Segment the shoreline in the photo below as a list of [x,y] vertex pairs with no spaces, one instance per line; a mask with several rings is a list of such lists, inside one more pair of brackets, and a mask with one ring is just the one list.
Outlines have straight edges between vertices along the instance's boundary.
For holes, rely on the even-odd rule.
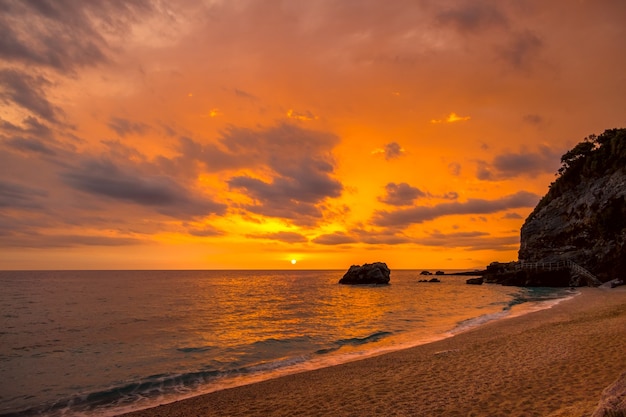
[[626,288],[610,289],[584,288],[579,295],[564,300],[549,308],[490,322],[437,341],[325,368],[316,369],[218,391],[122,415],[128,417],[174,416],[277,416],[300,415],[315,416],[419,415],[562,416],[590,415],[599,401],[602,390],[613,382],[626,368],[626,340],[623,336],[626,328]]

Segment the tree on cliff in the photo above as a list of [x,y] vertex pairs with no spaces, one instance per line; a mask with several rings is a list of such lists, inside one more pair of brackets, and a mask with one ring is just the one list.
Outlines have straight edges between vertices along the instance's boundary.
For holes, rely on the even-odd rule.
[[561,157],[562,165],[557,174],[558,178],[551,184],[548,192],[541,200],[531,216],[553,200],[574,187],[584,178],[588,179],[599,178],[607,173],[617,170],[626,170],[626,128],[617,128],[605,130],[600,136],[592,135],[588,136]]

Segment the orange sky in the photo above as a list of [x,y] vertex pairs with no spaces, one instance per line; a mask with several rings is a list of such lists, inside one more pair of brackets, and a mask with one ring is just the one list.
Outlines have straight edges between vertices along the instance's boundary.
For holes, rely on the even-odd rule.
[[205,0],[108,2],[58,1],[28,3],[8,0],[0,6],[0,269],[242,269],[261,268],[346,269],[350,264],[383,261],[393,268],[479,268],[495,260],[516,260],[521,225],[553,179],[563,153],[586,136],[626,124],[626,3],[620,0],[484,1],[345,1]]

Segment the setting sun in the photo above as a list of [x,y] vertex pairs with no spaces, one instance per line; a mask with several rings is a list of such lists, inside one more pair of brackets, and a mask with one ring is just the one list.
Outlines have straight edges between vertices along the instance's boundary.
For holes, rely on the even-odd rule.
[[293,259],[290,261],[292,265],[295,265],[297,262],[297,260],[295,259]]

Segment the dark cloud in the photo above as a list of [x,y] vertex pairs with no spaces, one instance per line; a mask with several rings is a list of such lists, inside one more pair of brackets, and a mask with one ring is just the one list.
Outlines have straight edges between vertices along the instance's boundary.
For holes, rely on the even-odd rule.
[[257,239],[263,239],[279,241],[286,243],[305,243],[309,240],[303,235],[299,233],[293,232],[282,231],[282,232],[269,233],[261,234],[253,234],[247,235],[247,237]]
[[341,232],[336,232],[331,234],[325,234],[318,236],[311,241],[314,243],[324,245],[337,245],[355,243],[359,240],[354,236]]
[[211,237],[224,235],[225,233],[224,231],[214,227],[210,226],[204,226],[201,228],[189,228],[187,232],[191,235],[199,237]]
[[78,167],[70,169],[61,174],[62,181],[67,185],[77,190],[90,194],[155,208],[157,212],[174,217],[185,217],[206,216],[212,214],[221,214],[225,212],[225,205],[196,197],[194,193],[178,183],[171,177],[160,175],[139,173],[128,168],[124,169],[110,161],[102,160],[86,159]]
[[258,170],[267,174],[261,179],[247,175],[232,176],[227,182],[231,189],[239,190],[252,199],[253,203],[241,206],[251,212],[267,216],[284,218],[300,224],[312,224],[323,218],[322,204],[326,199],[340,197],[344,187],[334,176],[335,163],[331,152],[334,146],[339,142],[339,138],[332,134],[304,129],[293,125],[282,124],[275,127],[257,130],[245,129],[232,127],[224,132],[218,143],[202,145],[189,138],[181,138],[180,143],[181,158],[173,160],[160,160],[163,165],[171,165],[170,169],[177,167],[188,167],[195,162],[210,172],[241,169]]
[[358,236],[358,240],[361,242],[372,245],[396,245],[400,244],[413,243],[415,239],[394,233],[391,233],[383,231],[362,230],[358,230],[355,232]]
[[506,62],[516,70],[528,70],[543,48],[543,41],[536,35],[529,31],[518,33],[513,35],[507,44],[502,46],[497,49],[498,55]]
[[515,212],[508,212],[510,213],[505,213],[503,217],[505,219],[523,219],[523,217],[519,214]]
[[12,69],[2,69],[0,72],[0,84],[4,87],[0,92],[0,99],[10,105],[16,105],[49,122],[58,122],[58,116],[62,114],[62,110],[51,104],[46,95],[45,89],[51,84],[49,80],[42,76],[34,76]]
[[391,232],[375,230],[356,229],[349,232],[336,232],[334,233],[321,235],[312,240],[313,243],[324,245],[338,245],[354,243],[363,243],[371,245],[394,245],[412,243],[414,239]]
[[494,28],[506,28],[508,25],[508,20],[504,14],[497,8],[495,3],[491,3],[481,1],[477,2],[473,2],[451,9],[440,12],[436,17],[437,21],[442,24],[452,26],[462,33],[472,33]]
[[546,122],[545,121],[543,117],[539,115],[535,114],[528,114],[523,117],[523,121],[526,123],[537,126],[542,124]]
[[493,250],[498,251],[516,249],[519,245],[519,236],[515,235],[500,237],[493,237],[488,233],[480,231],[445,233],[435,231],[427,236],[415,239],[415,243],[425,246],[434,247],[457,248],[464,248],[468,250]]
[[103,34],[118,35],[125,32],[129,26],[139,16],[144,16],[153,10],[152,4],[146,0],[119,1],[109,2],[70,0],[35,0],[26,1],[14,0],[2,1],[0,8],[0,25],[2,32],[0,39],[0,59],[6,62],[17,63],[28,66],[51,68],[60,72],[72,72],[78,67],[91,66],[106,61],[110,48]]
[[57,153],[45,144],[45,143],[39,140],[32,138],[13,137],[4,141],[8,146],[16,150],[28,153],[35,153],[48,156],[53,156]]
[[496,155],[490,163],[483,161],[478,161],[477,170],[477,177],[482,180],[496,180],[524,175],[532,177],[541,174],[555,172],[560,163],[560,153],[546,146],[542,146],[535,152],[531,151],[509,152]]
[[478,240],[489,236],[489,233],[478,231],[465,232],[443,233],[436,231],[429,234],[428,236],[420,238],[416,238],[416,242],[424,246],[441,247],[458,247],[471,246]]
[[45,191],[26,186],[12,182],[0,180],[0,208],[31,209],[33,209],[41,207],[40,199],[48,195]]
[[459,163],[453,162],[449,164],[448,165],[448,170],[452,176],[459,176],[461,172],[461,166]]
[[0,120],[0,129],[8,133],[24,135],[31,135],[41,139],[47,139],[52,138],[53,134],[52,130],[46,125],[40,122],[37,118],[28,115],[22,122],[23,126],[18,126],[4,120]]
[[454,200],[458,199],[459,195],[457,192],[452,191],[446,193],[441,196],[442,199],[450,200]]
[[491,167],[487,162],[483,161],[478,161],[477,164],[477,168],[476,175],[478,179],[486,181],[494,180],[496,179],[493,172]]
[[85,246],[125,246],[141,244],[143,241],[139,239],[128,237],[116,237],[92,235],[63,235],[49,234],[43,235],[35,233],[17,234],[5,236],[0,236],[0,247],[19,248],[65,248]]
[[143,123],[139,122],[134,122],[130,120],[116,117],[112,117],[107,125],[121,137],[124,137],[130,134],[137,134],[142,135],[148,130],[149,126]]
[[252,100],[257,100],[259,99],[255,96],[245,91],[238,89],[234,89],[233,91],[237,97]]
[[443,203],[433,206],[421,206],[391,211],[377,211],[374,216],[373,223],[378,226],[395,227],[407,227],[412,224],[418,224],[444,216],[453,215],[476,214],[486,214],[498,212],[512,208],[527,207],[531,207],[535,206],[540,197],[530,192],[521,191],[495,200],[475,199],[470,199],[465,202],[457,202]]
[[389,160],[396,159],[404,155],[405,151],[399,144],[395,142],[392,142],[385,145],[384,146],[384,155],[386,160]]
[[379,201],[390,205],[401,206],[411,205],[418,198],[426,196],[426,193],[415,187],[413,187],[406,183],[401,183],[397,184],[392,182],[385,185],[386,195],[379,198]]
[[40,1],[9,1],[4,6],[2,22],[3,34],[0,44],[0,57],[8,62],[15,61],[28,65],[51,67],[58,70],[68,70],[77,64],[100,62],[104,60],[103,46],[105,41],[92,26],[89,18],[85,15],[85,11],[79,2],[60,2]]
[[329,197],[338,197],[341,193],[342,187],[339,182],[320,174],[314,170],[304,168],[301,175],[288,178],[278,178],[269,183],[258,179],[245,176],[234,177],[228,181],[230,187],[241,190],[254,199],[256,203],[245,206],[249,211],[266,216],[296,220],[300,219],[306,223],[306,218],[322,218],[322,211],[317,204]]

